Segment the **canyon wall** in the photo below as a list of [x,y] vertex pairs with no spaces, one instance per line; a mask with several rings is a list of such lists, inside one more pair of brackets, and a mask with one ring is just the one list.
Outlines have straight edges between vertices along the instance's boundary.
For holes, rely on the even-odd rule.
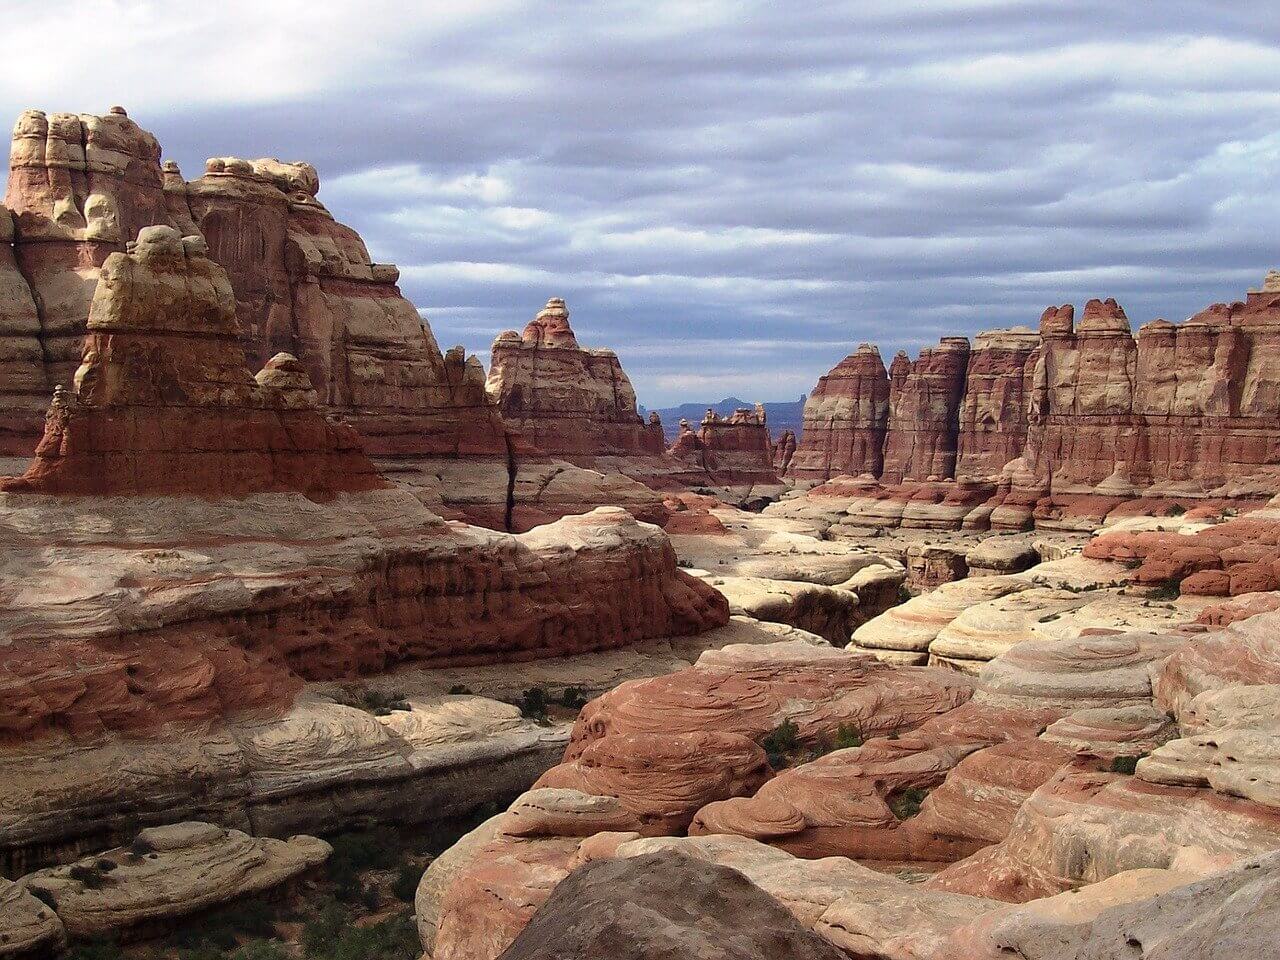
[[1280,431],[1274,427],[1280,408],[1280,273],[1274,271],[1242,302],[1215,305],[1179,325],[1156,319],[1134,334],[1122,308],[1113,300],[1090,300],[1077,324],[1072,305],[1046,309],[1037,333],[1023,327],[982,333],[971,348],[965,338],[947,338],[913,362],[900,353],[885,375],[876,349],[865,344],[820,380],[806,407],[805,426],[787,472],[793,478],[824,481],[840,476],[871,476],[885,485],[953,480],[1007,507],[1004,525],[1051,517],[1068,500],[1114,503],[1133,498],[1266,499],[1280,477]]
[[685,420],[680,421],[680,432],[668,451],[671,457],[688,464],[705,473],[705,482],[735,486],[774,485],[780,484],[775,462],[776,451],[770,435],[763,406],[757,403],[755,409],[739,408],[730,417],[721,417],[712,408],[708,410],[697,431]]

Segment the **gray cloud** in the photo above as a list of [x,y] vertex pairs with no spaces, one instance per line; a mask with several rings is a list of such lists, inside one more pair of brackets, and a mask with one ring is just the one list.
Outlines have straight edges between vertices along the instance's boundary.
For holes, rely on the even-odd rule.
[[1014,0],[852,0],[848,2],[490,2],[425,13],[380,0],[358,5],[256,5],[239,0],[209,7],[189,23],[169,5],[121,2],[85,18],[82,4],[20,4],[6,22],[31,35],[82,18],[56,73],[35,56],[0,65],[0,108],[97,109],[122,101],[192,176],[210,154],[308,158],[322,171],[322,200],[363,234],[376,258],[401,264],[405,293],[426,312],[442,344],[460,342],[483,356],[497,331],[522,325],[550,294],[567,297],[582,341],[616,348],[646,404],[713,399],[722,392],[775,400],[801,393],[862,339],[913,351],[942,335],[1035,321],[1044,304],[1116,295],[1135,321],[1185,317],[1213,300],[1236,298],[1275,261],[1280,167],[1280,23],[1264,3],[1172,2],[1160,5]]

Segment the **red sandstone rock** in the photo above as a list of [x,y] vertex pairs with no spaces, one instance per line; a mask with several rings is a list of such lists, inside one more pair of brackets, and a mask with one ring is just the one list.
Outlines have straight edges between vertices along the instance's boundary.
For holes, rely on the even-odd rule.
[[909,361],[904,353],[896,357],[890,369],[889,420],[885,443],[883,478],[887,483],[898,483],[905,479],[925,480],[954,477],[958,442],[960,407],[964,396],[965,378],[970,352],[968,340],[962,337],[944,337],[937,348],[922,350],[917,360]]
[[127,252],[108,256],[88,317],[88,335],[74,390],[56,393],[34,461],[21,479],[0,481],[0,489],[13,492],[113,496],[188,494],[219,497],[283,490],[322,496],[386,486],[360,449],[359,439],[350,428],[328,422],[316,410],[314,389],[297,360],[281,353],[255,379],[244,366],[230,286],[223,271],[209,259],[201,237],[181,238],[172,227],[145,227]]
[[0,609],[0,742],[26,741],[56,732],[75,738],[151,733],[164,724],[210,724],[234,712],[284,710],[303,680],[327,680],[385,671],[402,662],[466,663],[525,659],[625,645],[643,638],[690,633],[728,622],[728,603],[710,587],[676,569],[676,556],[667,537],[615,507],[567,519],[516,537],[444,523],[406,491],[391,487],[376,473],[350,429],[324,420],[307,374],[293,357],[277,356],[255,379],[244,365],[229,282],[205,253],[203,241],[160,225],[144,229],[128,252],[111,254],[103,266],[75,388],[55,399],[37,456],[25,476],[0,481],[0,562],[7,602]]
[[778,486],[780,482],[773,465],[774,454],[763,406],[757,404],[755,411],[742,407],[725,419],[709,409],[697,433],[683,420],[680,425],[680,433],[668,451],[671,456],[690,464],[703,471],[711,483],[729,486],[754,485]]
[[889,413],[889,380],[877,348],[865,343],[822,378],[806,401],[801,439],[790,464],[789,475],[802,479],[828,480],[841,474],[858,475],[865,473],[879,476],[883,466],[883,448]]
[[646,424],[638,414],[634,390],[613,350],[580,348],[569,324],[569,314],[562,299],[553,298],[520,335],[508,330],[494,341],[487,389],[506,419],[540,450],[551,455],[592,458],[602,456],[657,456],[663,452],[664,442],[660,419],[653,418]]
[[1039,346],[1039,334],[1027,328],[1018,327],[979,334],[969,357],[963,401],[960,412],[956,477],[997,477],[1007,464],[1022,454],[1026,438],[1028,399],[1026,391],[1028,367],[1034,367]]

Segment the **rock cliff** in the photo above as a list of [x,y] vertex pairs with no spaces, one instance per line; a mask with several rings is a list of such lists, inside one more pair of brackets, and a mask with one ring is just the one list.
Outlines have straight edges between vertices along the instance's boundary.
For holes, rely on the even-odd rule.
[[1280,409],[1280,374],[1274,358],[1280,327],[1280,274],[1274,271],[1242,302],[1215,305],[1179,325],[1156,319],[1133,332],[1123,309],[1113,300],[1090,300],[1077,324],[1072,305],[1047,308],[1036,333],[1023,327],[980,334],[971,350],[964,338],[947,338],[914,361],[900,354],[883,377],[874,348],[864,345],[821,380],[806,406],[806,424],[787,471],[795,479],[824,481],[868,475],[884,493],[866,493],[902,504],[928,499],[954,507],[934,511],[934,526],[971,529],[1091,529],[1112,512],[1158,512],[1173,505],[1259,505],[1268,499],[1280,477],[1280,449],[1272,423]]

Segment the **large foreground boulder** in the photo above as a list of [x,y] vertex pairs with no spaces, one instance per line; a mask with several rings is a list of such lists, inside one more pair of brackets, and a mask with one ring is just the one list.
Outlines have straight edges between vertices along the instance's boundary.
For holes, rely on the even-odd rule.
[[842,960],[844,954],[801,923],[778,902],[733,869],[667,850],[627,859],[594,861],[569,875],[502,956],[503,960],[652,960],[681,957],[703,960]]

